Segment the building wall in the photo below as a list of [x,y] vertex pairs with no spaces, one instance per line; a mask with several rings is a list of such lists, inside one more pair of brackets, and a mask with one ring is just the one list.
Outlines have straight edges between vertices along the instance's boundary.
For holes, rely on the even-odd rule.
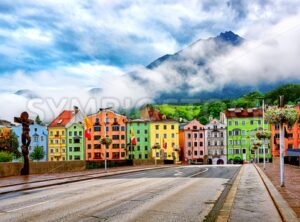
[[84,157],[85,151],[85,146],[84,129],[84,125],[79,123],[74,123],[66,129],[67,131],[67,160],[83,160],[86,158]]
[[63,161],[67,160],[66,155],[66,129],[63,127],[48,127],[48,161]]
[[190,161],[190,160],[203,162],[204,161],[205,149],[205,134],[204,125],[200,124],[197,120],[193,120],[187,124],[183,127],[183,135],[181,135],[180,140],[184,139],[183,140],[183,143],[181,140],[181,144],[183,147],[183,160],[186,161]]
[[213,118],[205,127],[205,138],[206,148],[207,162],[210,164],[225,164],[227,163],[227,159],[226,154],[227,154],[226,149],[226,125],[221,123]]
[[[256,134],[257,130],[262,129],[263,125],[263,120],[262,116],[260,117],[249,117],[247,118],[243,117],[231,118],[227,118],[227,155],[228,161],[232,160],[238,157],[242,160],[250,161],[255,158],[255,153],[251,146],[253,141],[256,140]],[[265,146],[266,152],[266,158],[269,159],[271,158],[271,154],[269,146],[269,142],[268,140]],[[259,158],[263,158],[263,149],[260,147]],[[270,125],[265,121],[265,129],[270,130]]]
[[[288,149],[300,149],[300,124],[296,122],[293,126],[287,125],[289,124],[284,124],[283,126],[288,135],[287,134],[284,138],[284,155],[286,155],[287,148]],[[272,154],[275,158],[280,156],[280,137],[279,124],[271,124],[271,146]],[[298,104],[295,108],[298,112],[300,115],[300,104]]]
[[[91,130],[92,138],[91,140],[86,140],[86,160],[96,160],[105,159],[104,154],[104,145],[100,145],[100,139],[106,135],[112,139],[112,143],[107,149],[107,159],[126,159],[126,125],[127,117],[122,115],[116,114],[110,110],[106,112],[101,112],[88,116],[89,119],[93,125]],[[118,128],[118,130],[115,129]]]
[[[42,126],[37,124],[32,124],[34,125],[30,125],[30,131],[31,143],[29,147],[29,153],[31,153],[37,145],[43,147],[44,152],[44,156],[43,161],[47,161],[48,152],[47,145],[48,147],[48,143],[47,139],[48,139],[47,135],[48,133],[47,128],[46,126]],[[18,137],[19,145],[19,150],[21,153],[21,148],[22,144],[21,139],[22,131],[22,127],[23,126],[20,125],[12,127],[12,129],[17,136]]]
[[[160,144],[160,149],[152,149],[152,158],[156,157],[158,159],[172,160],[179,161],[179,126],[178,122],[166,120],[164,121],[154,121],[150,123],[151,140],[151,148],[156,144]],[[163,141],[167,143],[167,147],[163,149]]]
[[[130,159],[147,159],[151,158],[151,146],[150,139],[151,141],[150,134],[150,123],[149,121],[146,121],[142,122],[128,122],[127,125],[127,154],[127,158]],[[130,145],[131,141],[130,134],[131,127],[134,131],[134,133],[136,140],[136,145]]]

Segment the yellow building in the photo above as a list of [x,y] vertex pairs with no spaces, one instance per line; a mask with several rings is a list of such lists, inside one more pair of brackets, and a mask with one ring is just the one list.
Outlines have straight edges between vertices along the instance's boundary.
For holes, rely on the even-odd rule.
[[167,160],[175,160],[175,162],[179,161],[179,123],[173,120],[169,120],[167,119],[165,120],[155,121],[151,121],[150,124],[150,138],[152,151],[152,158],[160,159]]
[[63,161],[67,160],[66,155],[67,152],[66,147],[66,127],[65,129],[66,124],[68,124],[73,117],[74,115],[74,111],[69,111],[65,110],[55,119],[49,124],[48,129],[48,161]]

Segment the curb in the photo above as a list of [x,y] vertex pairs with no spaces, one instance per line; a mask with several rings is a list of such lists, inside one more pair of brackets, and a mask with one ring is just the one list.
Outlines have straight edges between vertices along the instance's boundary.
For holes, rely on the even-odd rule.
[[[216,201],[214,206],[207,216],[205,218],[204,222],[224,221],[227,221],[228,220],[230,211],[232,206],[230,207],[227,200],[237,180],[239,181],[238,177],[241,173],[243,166],[243,164],[237,171],[231,179],[227,182],[225,187],[223,191],[219,197]],[[228,212],[228,216],[226,215]],[[235,192],[234,195],[235,197]]]
[[[146,168],[140,169],[128,170],[113,172],[103,173],[97,176],[92,177],[90,177],[94,175],[85,175],[89,177],[84,178],[76,179],[73,180],[60,182],[51,184],[43,185],[36,186],[32,187],[25,188],[12,190],[1,192],[0,190],[0,196],[4,194],[12,193],[22,191],[32,190],[35,189],[49,187],[53,186],[66,184],[76,182],[90,180],[105,177],[124,174],[128,173],[132,173],[141,171],[145,171],[159,169],[170,168],[174,167],[175,168],[179,166],[165,166],[163,167],[158,167]],[[46,182],[44,181],[37,181],[33,183]],[[60,178],[56,180],[65,179],[69,179],[67,178]]]
[[297,222],[299,221],[294,211],[293,210],[284,199],[278,191],[270,180],[262,170],[255,164],[254,165],[260,176],[264,184],[268,191],[268,192],[272,199],[281,217],[284,222]]
[[241,177],[243,173],[244,169],[245,166],[243,164],[242,166],[240,169],[240,170],[236,176],[236,177],[227,195],[224,203],[215,221],[218,222],[230,221],[229,220],[229,218],[231,213],[235,198],[237,192]]

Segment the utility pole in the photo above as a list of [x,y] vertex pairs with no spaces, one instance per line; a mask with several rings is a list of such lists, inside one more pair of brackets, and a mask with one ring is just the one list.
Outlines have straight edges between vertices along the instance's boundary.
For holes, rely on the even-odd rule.
[[[284,184],[284,131],[283,122],[281,121],[279,126],[280,134],[280,179],[281,187],[282,187],[286,186]],[[280,96],[279,99],[279,108],[283,108],[284,106],[284,96]]]
[[[264,171],[266,167],[266,159],[265,144],[266,140],[264,137],[263,142],[263,146],[262,144],[264,159],[263,161]],[[263,133],[265,129],[265,108],[264,99],[262,100],[262,104],[263,120]]]

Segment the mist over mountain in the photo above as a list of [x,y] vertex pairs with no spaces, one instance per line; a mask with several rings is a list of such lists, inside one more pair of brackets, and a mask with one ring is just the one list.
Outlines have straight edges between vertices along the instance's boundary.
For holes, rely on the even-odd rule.
[[[187,47],[173,54],[167,54],[157,59],[148,65],[145,70],[137,70],[129,74],[132,79],[142,85],[146,88],[153,89],[156,93],[154,101],[158,103],[165,102],[181,102],[185,103],[189,101],[193,101],[217,99],[236,98],[249,92],[259,90],[257,91],[266,92],[284,83],[300,83],[299,79],[277,79],[273,80],[271,76],[270,81],[262,81],[258,73],[253,73],[253,77],[249,76],[245,73],[239,71],[242,56],[240,57],[232,54],[246,49],[248,41],[231,31],[227,31],[219,34],[218,36],[204,40],[200,39]],[[227,70],[233,68],[236,62],[236,66],[237,72],[232,74]],[[222,66],[221,62],[224,62],[224,58],[228,60]],[[265,75],[269,72],[265,67]],[[250,81],[246,80],[250,77]]]

